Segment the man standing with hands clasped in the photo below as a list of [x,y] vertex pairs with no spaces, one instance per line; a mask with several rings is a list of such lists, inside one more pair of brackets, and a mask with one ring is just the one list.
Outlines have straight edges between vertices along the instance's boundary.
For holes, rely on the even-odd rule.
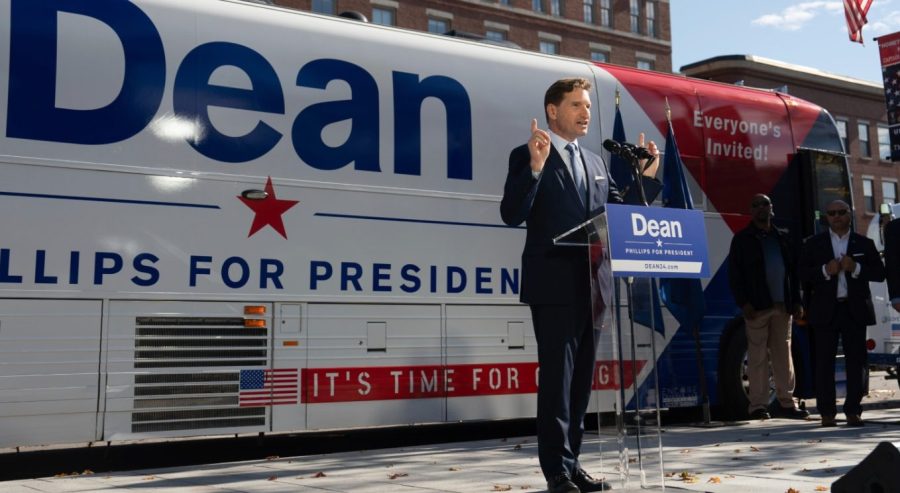
[[763,194],[755,194],[750,203],[751,223],[733,237],[729,254],[729,283],[734,298],[743,315],[747,339],[747,356],[749,387],[749,414],[752,419],[767,419],[771,416],[767,410],[769,399],[769,360],[774,378],[777,402],[770,408],[776,416],[805,419],[810,413],[798,408],[794,400],[795,375],[791,353],[792,316],[802,317],[803,311],[801,304],[795,256],[790,246],[787,232],[773,226],[774,209],[770,198]]
[[849,426],[863,426],[861,404],[867,359],[866,338],[866,326],[874,324],[876,320],[868,282],[879,282],[885,280],[885,268],[872,240],[850,230],[852,214],[848,203],[836,200],[827,205],[826,212],[829,230],[808,238],[804,244],[801,273],[803,281],[811,283],[808,319],[814,334],[816,400],[823,427],[836,426],[835,377],[835,361],[839,337],[844,351],[847,382],[847,393],[843,408]]
[[[589,258],[585,248],[555,246],[552,239],[602,212],[608,202],[621,203],[622,199],[601,157],[580,146],[577,138],[586,136],[591,120],[590,82],[582,77],[558,80],[545,92],[544,107],[549,130],[539,129],[536,120],[531,121],[531,134],[527,143],[511,151],[501,210],[502,220],[512,227],[527,222],[526,242],[522,256],[522,286],[519,299],[530,306],[538,350],[539,368],[537,426],[539,460],[550,493],[573,493],[609,490],[611,485],[589,476],[578,462],[584,427],[583,421],[590,397],[596,346],[593,323]],[[651,202],[661,188],[658,181],[644,177],[645,194]],[[648,152],[658,156],[656,145],[651,141]],[[646,177],[656,173],[653,168],[643,171]],[[644,145],[642,133],[638,145]]]

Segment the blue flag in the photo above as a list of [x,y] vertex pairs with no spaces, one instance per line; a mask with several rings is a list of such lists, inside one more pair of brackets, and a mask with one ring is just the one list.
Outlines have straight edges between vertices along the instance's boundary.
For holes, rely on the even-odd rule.
[[[661,334],[665,333],[660,300],[655,279],[645,278],[635,278],[632,287],[632,298],[634,321],[644,326],[652,328]],[[618,189],[622,192],[631,186],[633,182],[632,167],[630,163],[617,155],[611,154],[610,161],[610,173]],[[616,110],[613,131],[613,140],[620,142],[626,142],[626,138],[622,116],[618,104]],[[618,282],[615,287],[618,289]]]
[[[705,304],[701,282],[697,279],[665,278],[660,281],[660,290],[662,299],[681,327],[688,327],[692,329],[698,326],[704,317]],[[662,199],[664,207],[688,209],[693,209],[693,203],[684,173],[684,166],[678,150],[671,121],[668,125],[668,129],[663,167],[663,178]]]
[[[618,189],[622,191],[630,187],[633,180],[631,166],[624,158],[614,154],[610,154],[610,173]],[[616,108],[612,139],[618,142],[626,142],[626,138],[622,116],[617,103]]]

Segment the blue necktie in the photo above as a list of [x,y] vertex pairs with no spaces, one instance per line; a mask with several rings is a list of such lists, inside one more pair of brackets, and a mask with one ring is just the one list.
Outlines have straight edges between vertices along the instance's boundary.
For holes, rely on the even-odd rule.
[[584,171],[576,159],[576,147],[574,143],[569,143],[565,147],[569,154],[572,174],[578,191],[582,199],[585,195],[586,189]]

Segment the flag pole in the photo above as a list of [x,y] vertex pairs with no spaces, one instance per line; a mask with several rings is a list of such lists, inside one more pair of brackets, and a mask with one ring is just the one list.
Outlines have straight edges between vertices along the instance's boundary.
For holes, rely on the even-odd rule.
[[[708,388],[703,361],[703,356],[699,325],[694,325],[691,329],[695,344],[695,349],[698,372],[698,377],[700,389],[700,398],[703,417],[702,426],[719,426],[723,424],[718,422],[714,424],[711,419],[711,413]],[[665,109],[667,122],[670,128],[672,128],[671,113],[671,108],[667,96],[665,99]],[[674,136],[674,130],[670,133]]]

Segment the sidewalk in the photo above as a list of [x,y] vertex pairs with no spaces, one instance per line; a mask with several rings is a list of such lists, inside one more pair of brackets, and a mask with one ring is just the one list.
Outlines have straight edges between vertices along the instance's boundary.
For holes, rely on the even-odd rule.
[[[537,461],[536,443],[533,437],[516,438],[298,457],[271,457],[266,460],[114,473],[87,474],[0,483],[1,493],[124,492],[190,492],[195,493],[248,492],[351,492],[468,493],[502,491],[539,492],[546,488]],[[695,491],[772,493],[830,491],[830,485],[868,455],[880,441],[900,442],[900,392],[886,390],[866,397],[865,426],[861,428],[846,427],[841,420],[837,428],[820,428],[818,420],[803,421],[783,419],[746,422],[719,427],[666,426],[662,436],[666,489]],[[607,459],[601,472],[598,457],[598,435],[589,435],[582,453],[586,470],[598,477],[606,476],[619,489],[614,461]],[[624,491],[638,491],[639,483],[633,480]],[[606,436],[604,448],[611,442]]]

